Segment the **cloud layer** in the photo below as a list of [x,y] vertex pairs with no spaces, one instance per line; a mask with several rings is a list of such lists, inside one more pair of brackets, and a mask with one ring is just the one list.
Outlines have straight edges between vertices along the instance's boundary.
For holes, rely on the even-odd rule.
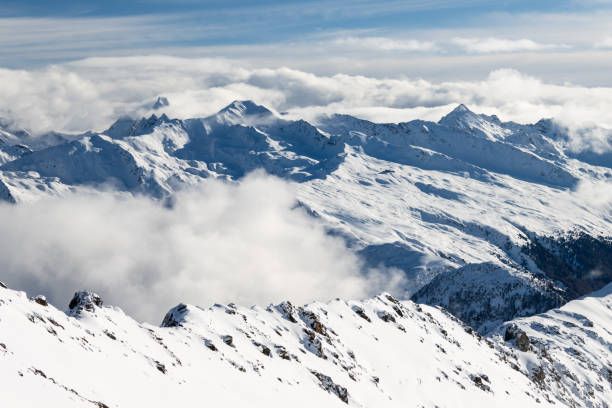
[[405,121],[417,118],[436,120],[459,103],[467,104],[475,111],[498,115],[503,120],[534,122],[543,117],[554,117],[574,127],[595,124],[612,127],[612,88],[579,86],[570,84],[554,84],[513,70],[503,69],[494,71],[480,81],[433,82],[419,79],[397,78],[393,79],[341,74],[325,76],[287,68],[253,68],[227,59],[191,59],[162,56],[95,58],[33,70],[0,69],[3,96],[0,100],[0,116],[14,121],[17,125],[38,133],[51,130],[70,131],[103,130],[120,116],[126,114],[134,116],[148,115],[157,96],[162,95],[170,99],[170,105],[162,110],[170,116],[181,118],[206,116],[215,112],[235,99],[250,99],[280,111],[289,112],[289,117],[313,120],[317,115],[325,113],[348,113],[379,122],[390,121]]
[[178,194],[171,210],[146,198],[120,197],[108,194],[81,195],[16,206],[0,205],[0,257],[3,261],[2,279],[14,288],[25,289],[29,295],[46,294],[59,308],[66,307],[74,290],[87,289],[98,291],[107,303],[121,307],[138,318],[158,323],[169,308],[182,301],[207,306],[215,302],[236,302],[244,305],[257,304],[262,305],[287,299],[300,303],[337,297],[360,298],[393,287],[399,282],[397,276],[388,272],[384,275],[374,270],[362,273],[361,261],[340,240],[326,235],[322,227],[300,209],[294,209],[295,199],[291,185],[263,174],[255,174],[247,177],[240,185],[209,181],[199,189]]

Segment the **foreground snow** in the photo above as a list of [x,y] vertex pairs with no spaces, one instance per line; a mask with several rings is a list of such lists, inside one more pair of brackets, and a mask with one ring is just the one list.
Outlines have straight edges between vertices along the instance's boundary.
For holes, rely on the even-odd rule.
[[[532,343],[522,352],[514,339],[504,342],[503,333],[485,339],[441,309],[396,300],[386,293],[366,301],[336,301],[294,308],[288,301],[266,309],[216,305],[207,309],[182,304],[168,312],[161,327],[138,323],[114,307],[105,307],[97,296],[83,291],[75,295],[66,314],[47,304],[44,298],[30,299],[23,293],[0,287],[0,382],[4,388],[3,404],[14,408],[38,406],[85,407],[157,407],[206,405],[267,407],[288,406],[424,407],[493,406],[582,406],[603,407],[612,402],[610,370],[611,325],[611,290],[598,297],[577,300],[558,311],[516,322],[521,328],[580,311],[582,318],[572,314],[570,318],[592,322],[589,330],[567,324],[557,332],[549,330],[540,341],[541,331],[526,330]],[[534,378],[534,367],[542,365],[543,348],[548,351],[549,366],[564,367],[560,380]],[[567,346],[571,340],[585,354],[569,353]]]

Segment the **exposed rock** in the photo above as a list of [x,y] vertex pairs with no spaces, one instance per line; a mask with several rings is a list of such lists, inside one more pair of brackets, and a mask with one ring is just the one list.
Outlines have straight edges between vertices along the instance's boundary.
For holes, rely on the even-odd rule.
[[165,316],[161,324],[161,327],[177,327],[181,326],[181,322],[182,322],[187,312],[187,307],[184,303],[180,303],[175,307],[169,310]]
[[488,376],[484,375],[470,375],[470,377],[474,383],[475,386],[483,390],[484,391],[491,392],[491,388],[484,382],[489,382]]
[[276,345],[275,346],[276,350],[277,348],[277,353],[281,358],[286,360],[290,360],[290,356],[285,347],[284,346]]
[[320,382],[320,386],[325,390],[331,393],[336,395],[339,399],[348,404],[348,392],[346,388],[338,384],[334,383],[332,379],[328,376],[318,372],[311,370],[311,372]]
[[75,293],[72,299],[69,304],[69,309],[68,314],[74,317],[79,316],[83,310],[88,312],[92,312],[96,309],[94,308],[103,306],[103,302],[99,295],[93,292],[85,291],[81,291]]
[[541,388],[545,388],[545,382],[546,374],[542,366],[538,366],[533,369],[533,372],[531,377],[534,382]]
[[314,312],[306,310],[301,310],[301,314],[302,318],[307,325],[315,332],[320,334],[324,336],[328,336],[327,328],[323,325],[318,317]]
[[225,335],[223,336],[222,337],[222,341],[226,344],[231,347],[235,347],[233,343],[233,337],[230,335]]
[[252,343],[265,355],[269,357],[271,357],[271,352],[270,348],[254,340],[252,340]]
[[528,336],[527,336],[525,332],[523,332],[516,338],[516,343],[520,350],[525,352],[529,350],[530,345],[530,341]]
[[399,307],[394,305],[393,308],[396,314],[400,317],[404,317],[404,313],[402,311]]
[[217,351],[218,350],[216,346],[210,340],[206,339],[204,341],[205,346],[211,350],[213,351]]
[[363,309],[357,306],[353,306],[352,310],[359,316],[369,322],[371,322],[371,320],[364,311]]
[[526,333],[521,329],[520,329],[514,324],[507,326],[505,331],[504,338],[505,341],[509,341],[514,340],[516,345],[521,351],[525,352],[529,350],[530,346],[530,340]]
[[307,329],[303,329],[304,332],[308,337],[306,344],[309,350],[319,357],[326,359],[326,357],[323,351],[323,346],[321,340],[316,336],[315,332]]
[[166,369],[164,364],[158,361],[155,361],[156,365],[156,367],[161,373],[165,374],[167,370]]
[[41,295],[37,295],[33,300],[38,304],[44,306],[48,306],[48,303],[45,296]]
[[284,301],[277,306],[278,309],[285,318],[293,323],[297,323],[297,320],[294,315],[294,308],[290,301]]
[[6,290],[7,286],[4,282],[0,281],[0,286],[1,288],[5,288]]
[[396,322],[396,320],[394,316],[386,312],[378,312],[378,317],[382,320],[386,322]]

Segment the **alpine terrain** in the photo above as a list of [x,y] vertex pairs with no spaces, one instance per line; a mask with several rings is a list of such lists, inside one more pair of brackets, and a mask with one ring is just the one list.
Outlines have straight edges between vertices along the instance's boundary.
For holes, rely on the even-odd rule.
[[5,406],[109,407],[226,406],[322,406],[389,407],[525,406],[610,407],[612,402],[612,222],[610,207],[599,198],[609,193],[612,180],[612,153],[593,149],[576,149],[573,131],[548,118],[533,124],[520,124],[473,112],[461,104],[437,122],[376,123],[345,115],[325,115],[312,122],[293,119],[250,101],[235,101],[212,116],[182,120],[169,118],[163,111],[172,101],[160,96],[149,118],[121,117],[103,132],[31,134],[0,120],[0,196],[7,206],[80,192],[110,190],[147,197],[172,205],[173,194],[211,178],[237,183],[252,171],[263,171],[296,184],[297,198],[294,211],[305,211],[331,235],[341,238],[360,258],[364,267],[402,273],[402,285],[365,301],[345,299],[302,306],[287,301],[267,308],[217,304],[210,307],[180,304],[159,318],[161,326],[139,323],[92,292],[82,291],[54,306],[42,296],[20,292],[7,281],[0,289],[0,385],[12,391],[1,396]]

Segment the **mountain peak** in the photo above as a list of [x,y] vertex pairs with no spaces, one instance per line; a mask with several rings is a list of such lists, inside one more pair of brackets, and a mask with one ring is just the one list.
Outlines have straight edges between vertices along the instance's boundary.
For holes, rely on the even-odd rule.
[[458,122],[462,122],[466,119],[478,117],[478,115],[471,111],[467,106],[463,104],[459,104],[459,105],[441,119],[438,123],[445,125],[450,126],[457,124]]
[[456,107],[450,112],[452,113],[472,113],[472,111],[464,104],[460,104]]
[[156,101],[153,105],[152,108],[153,110],[157,110],[161,108],[169,106],[169,101],[166,97],[162,96],[159,96]]
[[273,112],[261,105],[259,105],[250,100],[238,101],[240,100],[236,100],[218,112],[221,114],[230,115],[239,117],[252,116],[262,116],[273,115]]
[[498,117],[494,115],[490,116],[483,114],[478,114],[473,112],[465,104],[460,104],[445,116],[439,120],[438,124],[451,128],[463,130],[471,132],[478,132],[491,140],[497,140],[497,137],[503,137],[504,130],[500,127],[502,124]]

